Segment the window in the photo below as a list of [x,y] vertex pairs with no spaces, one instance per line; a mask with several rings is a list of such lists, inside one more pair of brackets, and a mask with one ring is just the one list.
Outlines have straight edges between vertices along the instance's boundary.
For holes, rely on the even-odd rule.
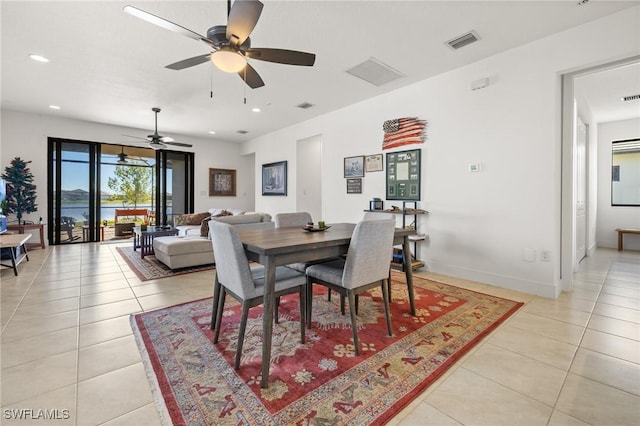
[[640,139],[627,139],[629,140],[612,141],[612,148],[611,194],[611,206],[640,206]]

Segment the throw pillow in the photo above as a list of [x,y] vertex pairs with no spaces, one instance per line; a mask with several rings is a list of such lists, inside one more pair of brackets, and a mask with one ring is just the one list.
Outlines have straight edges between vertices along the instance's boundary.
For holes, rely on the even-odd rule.
[[200,225],[203,219],[210,216],[208,212],[203,213],[186,214],[178,215],[174,218],[174,223],[176,226],[181,225]]
[[203,219],[201,223],[201,236],[204,237],[208,237],[209,235],[209,221],[215,217],[219,217],[228,216],[232,215],[232,214],[224,210],[222,210],[222,211],[215,215],[216,216],[211,216]]
[[201,223],[201,237],[205,237],[208,238],[209,234],[209,222],[212,218],[213,217],[208,217],[204,219],[203,219]]

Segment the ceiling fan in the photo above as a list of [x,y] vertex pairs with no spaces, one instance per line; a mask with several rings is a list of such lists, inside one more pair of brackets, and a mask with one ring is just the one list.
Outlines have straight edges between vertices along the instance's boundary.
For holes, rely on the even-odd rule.
[[157,125],[157,120],[158,114],[162,109],[155,107],[151,109],[155,114],[155,129],[153,134],[149,135],[145,138],[141,138],[136,136],[123,135],[129,137],[144,140],[148,142],[148,146],[153,149],[158,150],[166,148],[166,145],[169,145],[185,147],[192,147],[192,145],[190,144],[175,142],[173,138],[166,136],[162,136],[158,134]]
[[127,159],[128,155],[125,153],[124,152],[124,146],[122,146],[120,155],[119,153],[118,156],[119,160],[118,158],[117,164],[121,165],[126,164],[128,163]]
[[237,73],[249,87],[256,88],[264,86],[264,82],[255,69],[247,62],[247,58],[289,65],[308,66],[313,66],[315,59],[315,54],[305,52],[282,49],[266,48],[251,48],[251,41],[249,37],[260,17],[263,5],[259,0],[235,0],[233,4],[228,0],[228,14],[227,25],[219,25],[208,28],[206,37],[186,28],[162,18],[129,5],[124,7],[124,12],[166,29],[176,32],[190,38],[204,42],[213,50],[211,53],[182,60],[166,66],[167,69],[180,70],[210,61],[224,72]]

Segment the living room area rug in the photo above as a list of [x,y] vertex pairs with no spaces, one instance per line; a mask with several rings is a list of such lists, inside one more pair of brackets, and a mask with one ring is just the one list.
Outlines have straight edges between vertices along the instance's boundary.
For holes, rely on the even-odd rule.
[[127,264],[141,281],[145,281],[170,277],[195,272],[213,269],[216,268],[214,264],[196,266],[172,270],[157,259],[152,255],[147,255],[142,259],[139,251],[134,251],[132,246],[124,246],[122,247],[116,247],[117,252],[121,255]]
[[269,387],[261,389],[262,306],[250,309],[240,369],[235,371],[233,366],[240,316],[240,304],[229,299],[224,310],[219,343],[214,345],[210,322],[212,298],[200,300],[131,316],[131,323],[163,423],[167,425],[312,425],[383,425],[421,393],[476,344],[521,307],[521,303],[460,288],[414,276],[416,316],[410,316],[404,273],[392,272],[392,337],[387,336],[380,289],[360,294],[358,318],[358,334],[361,345],[361,356],[355,356],[349,314],[340,315],[339,296],[328,302],[324,288],[315,285],[312,325],[307,331],[305,344],[300,343],[298,302],[297,295],[282,297],[279,310],[280,322],[274,325]]

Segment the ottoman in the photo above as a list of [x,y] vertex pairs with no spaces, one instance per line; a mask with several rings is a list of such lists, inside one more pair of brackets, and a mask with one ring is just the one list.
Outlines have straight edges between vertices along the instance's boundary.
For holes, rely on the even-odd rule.
[[198,236],[166,236],[154,238],[153,245],[156,258],[171,269],[175,269],[216,263],[215,262],[211,240]]

